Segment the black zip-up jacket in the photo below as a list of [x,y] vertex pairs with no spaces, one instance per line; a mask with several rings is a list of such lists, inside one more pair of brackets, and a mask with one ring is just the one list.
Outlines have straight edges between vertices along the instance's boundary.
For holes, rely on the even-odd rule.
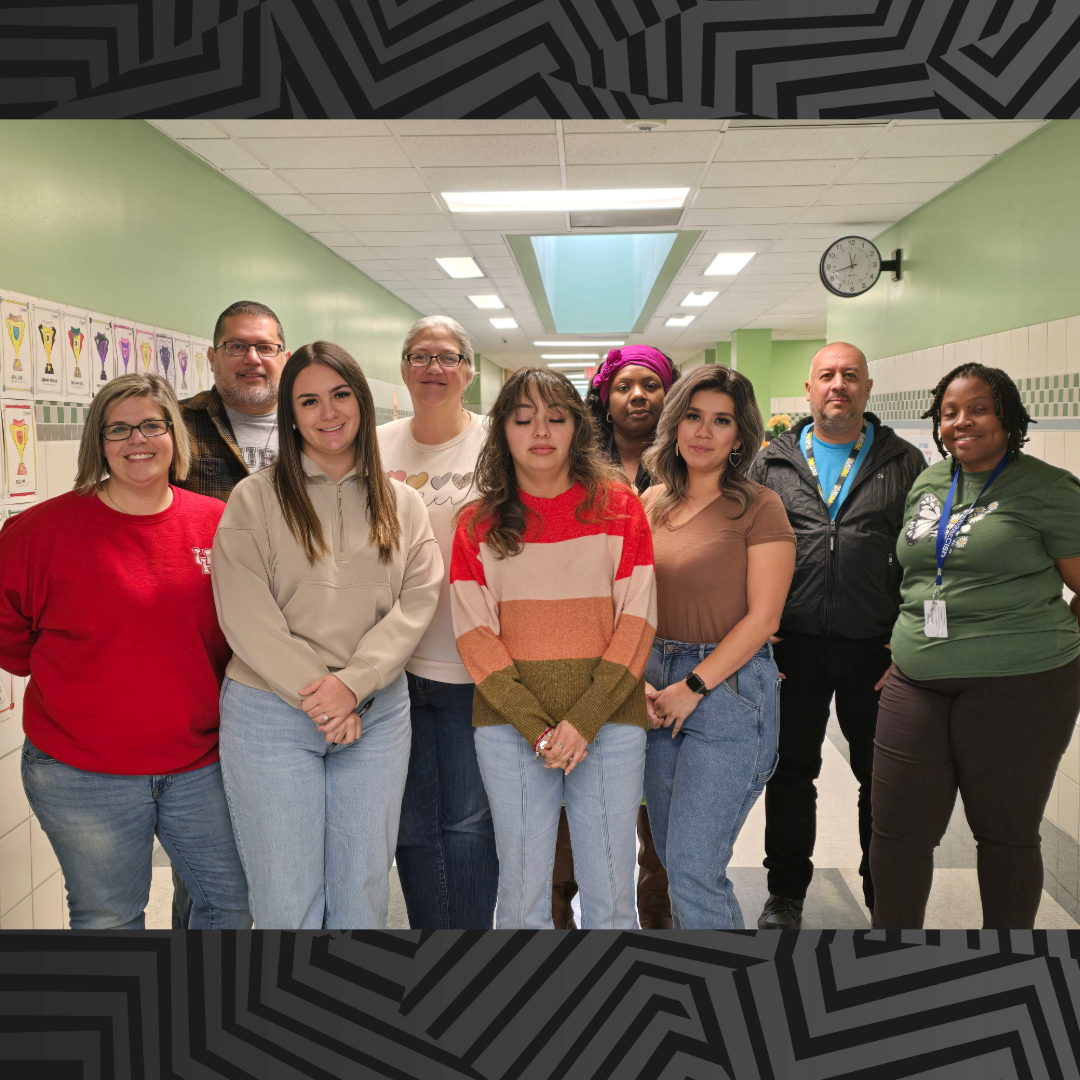
[[874,428],[874,440],[851,485],[849,493],[832,521],[799,445],[812,418],[803,418],[792,431],[775,438],[759,453],[749,473],[750,478],[780,494],[797,539],[796,568],[777,634],[782,637],[794,634],[888,641],[899,610],[902,570],[895,556],[895,545],[903,524],[906,497],[917,475],[928,466],[921,452],[868,411],[864,417]]

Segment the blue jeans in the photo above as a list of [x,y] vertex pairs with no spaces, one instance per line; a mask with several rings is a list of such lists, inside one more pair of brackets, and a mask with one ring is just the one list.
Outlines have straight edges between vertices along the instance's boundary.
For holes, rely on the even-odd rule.
[[[743,929],[742,913],[726,871],[735,842],[754,802],[759,798],[777,763],[779,676],[770,645],[766,643],[738,672],[738,694],[723,682],[702,699],[674,739],[670,727],[649,731],[644,788],[657,851],[668,873],[673,925],[677,929]],[[685,678],[717,646],[684,643],[656,637],[646,671],[646,680],[658,691]]]
[[567,775],[536,760],[529,742],[511,725],[476,727],[475,744],[494,823],[500,870],[496,922],[497,929],[552,929],[552,876],[560,811],[565,799],[581,902],[583,928],[631,929],[637,926],[635,873],[636,865],[636,822],[641,801],[646,739],[645,730],[628,724],[603,724],[584,761]]
[[412,929],[492,929],[499,877],[494,831],[487,797],[477,761],[472,723],[473,684],[452,684],[407,674],[411,705],[412,745],[402,806],[396,856],[399,877]]
[[257,929],[384,929],[389,901],[389,873],[395,848],[410,745],[409,702],[404,674],[373,696],[375,702],[363,715],[361,737],[349,745],[329,744],[306,713],[283,702],[278,696],[225,678],[221,696],[221,761],[225,790],[238,848],[251,889],[251,905]]
[[22,750],[22,779],[27,798],[55,852],[64,874],[72,929],[142,929],[151,883],[154,833],[186,883],[192,902],[190,929],[250,929],[247,884],[234,841],[218,762],[190,771],[166,775],[122,775],[91,772],[68,766],[47,755],[27,739]]

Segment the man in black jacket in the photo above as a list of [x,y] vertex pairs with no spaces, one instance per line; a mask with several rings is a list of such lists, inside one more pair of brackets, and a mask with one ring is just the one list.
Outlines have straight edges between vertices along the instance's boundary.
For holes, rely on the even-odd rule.
[[890,661],[888,643],[899,608],[901,569],[894,553],[909,488],[926,463],[920,451],[865,410],[872,386],[864,354],[849,343],[832,343],[814,356],[806,388],[811,415],[759,452],[749,477],[780,494],[797,538],[796,568],[774,646],[778,668],[785,677],[781,689],[778,767],[766,787],[766,865],[770,897],[757,923],[760,929],[798,929],[801,925],[803,901],[813,873],[812,855],[816,836],[816,781],[822,765],[822,746],[834,694],[838,721],[849,745],[849,762],[859,785],[858,814],[862,858],[860,868],[866,905],[873,908],[873,887],[869,872],[873,746],[879,695]]

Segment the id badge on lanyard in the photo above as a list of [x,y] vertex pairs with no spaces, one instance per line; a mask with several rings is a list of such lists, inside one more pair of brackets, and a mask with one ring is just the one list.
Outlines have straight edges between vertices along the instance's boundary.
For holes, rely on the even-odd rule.
[[994,469],[980,493],[968,509],[960,514],[955,522],[949,524],[961,471],[959,467],[954,477],[939,519],[936,536],[936,548],[937,568],[933,598],[924,602],[924,634],[930,638],[948,638],[946,603],[941,597],[944,563],[964,525],[985,493],[1000,475],[1008,463],[1007,452]]

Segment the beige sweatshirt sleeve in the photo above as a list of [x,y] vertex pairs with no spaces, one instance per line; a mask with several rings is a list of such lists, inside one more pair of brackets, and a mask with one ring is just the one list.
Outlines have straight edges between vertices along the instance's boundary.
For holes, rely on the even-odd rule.
[[265,485],[244,480],[233,490],[215,536],[211,562],[212,583],[220,626],[235,655],[261,677],[274,693],[294,707],[300,707],[299,689],[328,673],[328,669],[308,643],[293,636],[271,590],[270,566],[271,562]]
[[441,589],[444,569],[440,550],[431,528],[427,511],[419,494],[402,484],[398,489],[398,505],[402,547],[407,553],[401,588],[390,611],[362,637],[351,661],[335,674],[357,697],[359,705],[376,690],[384,687],[401,673],[435,614]]

